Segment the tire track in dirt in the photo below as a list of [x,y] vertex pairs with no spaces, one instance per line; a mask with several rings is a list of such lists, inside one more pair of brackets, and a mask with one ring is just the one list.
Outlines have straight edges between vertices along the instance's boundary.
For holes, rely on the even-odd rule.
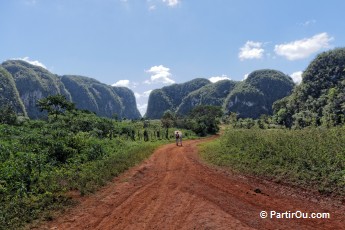
[[[199,160],[197,152],[197,144],[205,140],[184,141],[184,147],[178,147],[171,143],[158,149],[148,160],[124,173],[95,194],[85,197],[79,198],[80,204],[69,210],[65,214],[50,222],[44,224],[38,229],[159,229],[345,229],[344,205],[315,198],[313,202],[305,195],[301,191],[267,181],[260,180],[231,173],[224,170],[208,166]],[[282,212],[288,211],[317,212],[330,212],[331,219],[262,219],[258,216],[262,210]],[[254,193],[255,188],[260,188],[260,193]]]

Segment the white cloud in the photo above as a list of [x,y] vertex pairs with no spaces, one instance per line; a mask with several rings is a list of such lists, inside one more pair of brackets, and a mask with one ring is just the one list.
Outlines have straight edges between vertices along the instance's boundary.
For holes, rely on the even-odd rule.
[[261,42],[247,41],[245,45],[244,46],[240,48],[240,51],[238,56],[241,61],[245,60],[246,59],[258,59],[262,58],[264,51],[264,49],[262,49],[262,45],[263,45]]
[[145,91],[143,94],[144,97],[149,97],[150,93],[152,92],[152,90],[147,90],[149,91]]
[[30,58],[29,57],[26,57],[22,58],[13,58],[10,60],[21,60],[29,63],[30,64],[41,67],[47,69],[47,67],[42,63],[36,60],[30,60]]
[[292,42],[278,45],[275,45],[275,51],[277,55],[283,56],[287,58],[289,60],[296,60],[306,58],[310,56],[310,55],[319,51],[322,49],[331,47],[329,43],[335,38],[329,36],[327,33],[322,33],[314,36],[310,38],[305,38],[301,40],[297,40]]
[[141,94],[140,94],[136,92],[134,92],[134,95],[136,99],[137,99],[141,98]]
[[130,81],[128,80],[120,80],[115,83],[111,85],[113,86],[120,87],[129,87],[130,83]]
[[295,72],[290,75],[293,80],[296,84],[300,84],[302,81],[302,76],[303,72],[302,71],[299,71]]
[[168,6],[173,7],[179,4],[180,2],[180,0],[164,0],[162,1],[168,5]]
[[209,80],[213,83],[223,80],[230,80],[230,76],[229,78],[228,76],[223,74],[222,76],[214,76],[209,78]]
[[302,23],[299,23],[300,26],[302,26],[306,27],[316,23],[316,20],[312,19],[313,20],[309,20]]
[[137,104],[137,107],[142,116],[145,115],[147,109],[147,105],[149,104],[146,103],[144,104]]
[[248,78],[249,74],[245,74],[243,78],[243,80],[246,80]]
[[151,11],[156,10],[156,5],[152,5],[150,6],[149,7],[150,12]]
[[147,80],[143,83],[149,84],[156,83],[171,84],[175,83],[175,81],[171,79],[171,73],[169,72],[170,70],[169,68],[162,66],[164,65],[158,65],[160,66],[155,66],[151,67],[148,71],[147,69],[146,72],[152,74],[150,80]]
[[146,91],[141,94],[137,92],[134,93],[134,94],[136,98],[136,99],[143,98],[148,98],[150,94],[152,91],[153,90],[149,90],[147,91]]

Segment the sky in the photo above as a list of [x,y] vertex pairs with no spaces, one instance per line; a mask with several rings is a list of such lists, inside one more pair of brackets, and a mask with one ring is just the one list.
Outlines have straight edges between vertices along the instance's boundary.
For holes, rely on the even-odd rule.
[[345,1],[340,0],[182,0],[0,0],[0,62],[12,59],[20,59],[45,68],[51,72],[60,75],[72,74],[90,77],[108,85],[129,87],[135,94],[139,111],[145,113],[149,94],[152,90],[176,83],[181,83],[197,78],[206,78],[213,82],[223,79],[241,81],[253,71],[261,69],[275,69],[291,76],[297,84],[301,81],[302,73],[317,54],[332,49],[345,46]]

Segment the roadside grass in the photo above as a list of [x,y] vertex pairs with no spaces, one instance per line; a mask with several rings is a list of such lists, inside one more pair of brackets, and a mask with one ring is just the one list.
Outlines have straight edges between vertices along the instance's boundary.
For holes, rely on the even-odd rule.
[[71,163],[61,167],[51,167],[47,166],[42,172],[38,179],[35,191],[25,194],[15,194],[6,196],[1,200],[0,219],[0,229],[19,229],[36,219],[45,220],[53,220],[53,212],[62,210],[75,203],[65,193],[69,191],[76,191],[83,195],[94,192],[109,181],[131,167],[139,163],[151,155],[156,147],[165,143],[167,141],[147,142],[124,142],[115,144],[108,140],[103,140],[102,143],[106,148],[111,149],[108,155],[102,159],[88,162],[81,164]]
[[[80,126],[67,126],[61,125],[61,120],[51,123],[43,121],[32,121],[20,126],[0,125],[0,230],[25,228],[28,224],[42,220],[53,220],[55,211],[60,211],[75,203],[68,195],[68,191],[75,191],[83,195],[92,193],[121,173],[149,157],[158,146],[173,141],[158,137],[157,132],[160,123],[152,123],[146,126],[148,140],[144,141],[142,134],[144,130],[141,123],[121,122],[114,122],[115,130],[111,134],[104,135],[111,121],[93,117],[88,120],[90,128],[81,127],[86,131],[79,131]],[[187,139],[195,136],[189,132]],[[96,125],[104,130],[92,128]]]
[[299,130],[276,129],[272,130],[252,129],[229,129],[219,138],[214,141],[200,145],[200,153],[202,158],[209,163],[224,167],[228,167],[236,171],[283,183],[297,186],[316,191],[325,195],[345,196],[345,127],[331,128],[333,129],[318,128],[314,128]]

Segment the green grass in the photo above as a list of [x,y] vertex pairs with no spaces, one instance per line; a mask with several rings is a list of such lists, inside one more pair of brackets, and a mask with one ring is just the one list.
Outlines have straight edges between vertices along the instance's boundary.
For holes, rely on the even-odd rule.
[[[153,152],[156,147],[167,141],[147,142],[139,142],[104,140],[97,140],[104,148],[107,155],[100,159],[81,163],[79,159],[74,159],[67,164],[57,166],[47,165],[42,166],[40,175],[38,177],[36,169],[32,170],[30,176],[27,171],[25,163],[14,165],[3,165],[2,174],[6,173],[5,168],[9,174],[9,178],[15,179],[14,174],[18,174],[14,185],[10,185],[4,176],[1,182],[0,193],[2,192],[0,215],[0,229],[17,229],[36,219],[47,219],[51,218],[49,213],[54,210],[58,210],[73,203],[64,193],[71,190],[78,191],[83,195],[93,192],[121,173],[145,159]],[[25,176],[31,177],[31,187],[29,192],[26,188],[27,184],[25,180]],[[9,167],[13,168],[14,173],[8,172]]]
[[[160,122],[117,122],[102,118],[98,118],[92,115],[79,115],[75,117],[62,117],[54,121],[29,121],[19,126],[0,125],[0,229],[20,229],[34,220],[41,219],[49,220],[54,217],[50,214],[55,210],[59,210],[73,203],[66,195],[68,191],[78,191],[82,195],[93,192],[129,168],[141,162],[152,154],[155,148],[172,140],[163,139],[163,130],[160,126]],[[148,134],[148,141],[144,141],[143,135],[144,129]],[[194,136],[189,130],[189,139]],[[156,134],[160,129],[160,137]],[[170,130],[173,138],[173,129]]]
[[207,161],[213,164],[230,168],[240,172],[261,177],[267,179],[318,191],[323,194],[345,196],[345,127],[340,128],[324,129],[284,130],[280,129],[272,130],[266,130],[252,129],[248,130],[240,129],[228,129],[223,136],[212,142],[201,145],[201,156]]

